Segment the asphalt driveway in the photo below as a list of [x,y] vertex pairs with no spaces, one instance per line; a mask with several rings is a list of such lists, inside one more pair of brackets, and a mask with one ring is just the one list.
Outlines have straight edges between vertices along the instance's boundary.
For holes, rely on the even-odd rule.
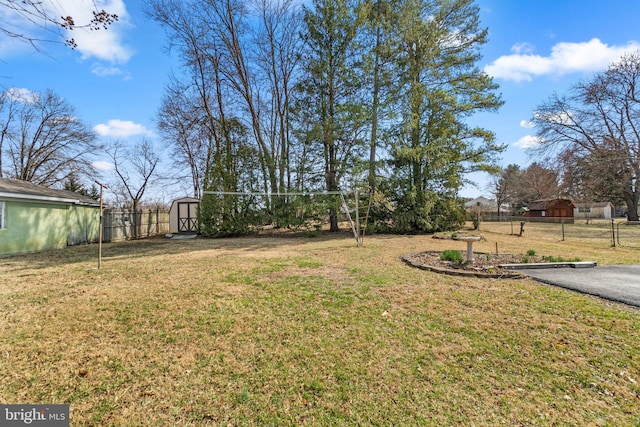
[[640,265],[617,265],[613,266],[598,266],[590,268],[573,268],[569,267],[536,269],[519,269],[518,271],[541,282],[562,287],[609,300],[619,302],[640,308]]

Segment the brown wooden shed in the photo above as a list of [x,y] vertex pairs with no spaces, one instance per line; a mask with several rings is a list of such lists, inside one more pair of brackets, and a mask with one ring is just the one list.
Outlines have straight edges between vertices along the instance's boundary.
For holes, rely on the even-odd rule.
[[558,222],[568,220],[573,221],[575,205],[570,199],[562,198],[555,198],[553,199],[544,199],[531,202],[529,206],[529,210],[526,214],[527,217],[534,218],[544,218],[550,221],[556,221]]

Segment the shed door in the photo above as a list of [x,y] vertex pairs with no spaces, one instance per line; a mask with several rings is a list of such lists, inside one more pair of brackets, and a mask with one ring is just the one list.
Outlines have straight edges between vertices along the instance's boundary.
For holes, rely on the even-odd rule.
[[198,232],[197,221],[198,202],[178,202],[178,232]]

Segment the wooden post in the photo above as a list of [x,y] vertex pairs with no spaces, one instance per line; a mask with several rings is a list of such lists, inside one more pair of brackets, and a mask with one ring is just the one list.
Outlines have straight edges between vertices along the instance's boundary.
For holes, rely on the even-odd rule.
[[614,247],[616,246],[615,235],[615,231],[614,224],[615,220],[613,219],[611,219],[611,224],[612,242],[612,247]]

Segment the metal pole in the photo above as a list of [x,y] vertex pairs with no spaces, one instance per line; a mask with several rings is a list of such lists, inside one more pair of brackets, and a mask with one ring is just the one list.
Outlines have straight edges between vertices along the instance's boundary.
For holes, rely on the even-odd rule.
[[355,209],[356,221],[357,241],[357,245],[358,247],[362,246],[361,235],[360,231],[359,210],[359,194],[357,190],[355,192]]
[[100,187],[100,201],[99,224],[99,244],[98,265],[98,269],[101,269],[102,251],[103,229],[103,189],[107,187],[99,182],[95,181]]
[[99,246],[98,265],[98,269],[101,269],[102,250],[103,230],[103,189],[101,185],[100,190],[100,208],[99,231]]

